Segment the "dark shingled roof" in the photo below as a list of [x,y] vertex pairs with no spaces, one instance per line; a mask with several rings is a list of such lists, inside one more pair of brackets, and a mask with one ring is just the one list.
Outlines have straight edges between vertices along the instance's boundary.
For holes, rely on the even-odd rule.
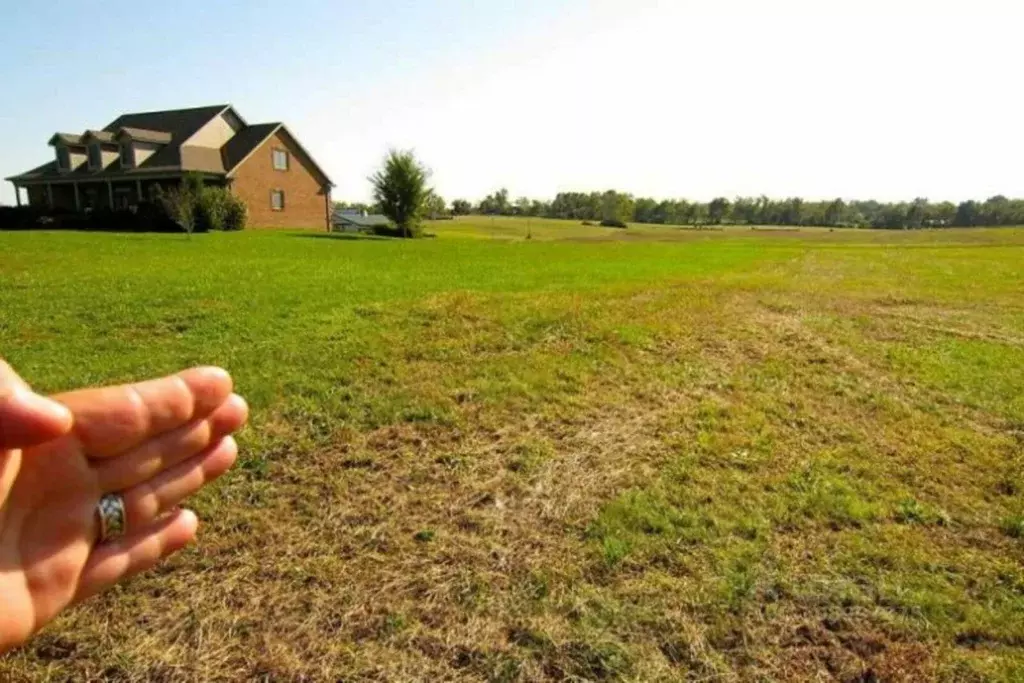
[[251,125],[240,131],[227,142],[221,149],[223,167],[230,171],[280,127],[282,123],[255,124]]
[[164,144],[171,142],[172,138],[170,133],[162,131],[157,131],[128,127],[122,127],[115,136],[119,138],[125,136],[134,141]]
[[335,225],[347,223],[358,227],[365,228],[383,226],[389,226],[392,222],[384,215],[364,215],[357,213],[348,213],[340,209],[335,209],[332,214],[332,225]]
[[55,140],[59,141],[67,145],[79,145],[83,144],[81,138],[82,136],[76,134],[62,133],[56,133],[50,138],[49,144],[53,145]]
[[[91,171],[86,163],[69,172],[59,172],[54,160],[21,174],[7,178],[14,181],[69,180],[96,180],[139,177],[149,174],[178,174],[192,171],[220,175],[228,174],[270,136],[279,130],[285,130],[281,123],[272,123],[247,125],[232,111],[244,127],[219,148],[182,145],[212,119],[228,109],[230,105],[216,105],[197,108],[123,114],[99,131],[88,130],[82,137],[58,132],[51,140],[71,144],[85,144],[90,137],[113,144],[122,134],[134,140],[155,143],[161,145],[152,155],[136,167],[123,169],[119,160],[112,161],[104,170]],[[329,184],[329,179],[310,158],[310,162]],[[309,157],[298,141],[290,137],[300,150]]]
[[139,170],[146,169],[175,168],[183,170],[206,170],[204,169],[190,169],[182,163],[181,152],[181,144],[194,134],[208,122],[228,107],[227,104],[187,109],[135,113],[122,115],[106,126],[105,131],[116,132],[123,128],[132,128],[169,133],[171,139],[165,146],[158,150],[140,166]]
[[113,133],[106,131],[87,130],[81,139],[84,142],[90,139],[96,139],[102,142],[114,144],[115,142]]

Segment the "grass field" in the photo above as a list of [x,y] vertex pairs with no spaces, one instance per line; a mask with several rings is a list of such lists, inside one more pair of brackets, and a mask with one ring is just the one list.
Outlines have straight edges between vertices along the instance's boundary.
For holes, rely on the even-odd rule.
[[624,232],[555,221],[469,218],[430,226],[437,238],[410,242],[295,233],[156,235],[0,233],[0,351],[36,386],[47,391],[166,373],[188,364],[215,363],[230,368],[253,410],[238,469],[197,498],[201,542],[165,566],[65,615],[26,647],[0,660],[0,680],[697,680],[1024,680],[1024,230],[870,231],[701,231],[635,226]]

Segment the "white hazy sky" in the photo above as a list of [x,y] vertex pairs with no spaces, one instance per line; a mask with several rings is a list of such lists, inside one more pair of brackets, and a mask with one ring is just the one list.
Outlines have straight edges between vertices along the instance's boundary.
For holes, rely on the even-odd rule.
[[[0,78],[13,96],[0,119],[9,153],[0,158],[0,174],[7,176],[46,161],[51,152],[44,144],[52,132],[102,126],[121,112],[232,101],[249,120],[283,119],[337,182],[336,199],[365,200],[370,196],[366,179],[389,146],[410,147],[434,170],[433,182],[444,197],[477,199],[504,185],[513,196],[550,197],[559,191],[617,189],[647,196],[700,198],[745,195],[902,199],[982,199],[993,194],[1024,195],[1024,115],[1022,109],[1024,1],[788,0],[468,2],[335,4],[293,0],[293,14],[307,10],[308,42],[268,46],[258,37],[275,34],[281,18],[261,2],[241,3],[222,13],[200,2],[192,8],[237,28],[241,12],[248,24],[231,49],[236,66],[216,69],[202,57],[215,41],[231,40],[215,29],[194,37],[194,58],[151,50],[137,62],[122,57],[123,73],[107,74],[108,80],[168,68],[170,82],[157,93],[136,88],[97,99],[88,79],[90,53],[69,55],[66,69],[82,77],[44,85],[59,70],[61,55],[52,50],[53,23],[24,3],[7,39],[38,41],[50,54],[0,52]],[[5,183],[0,201],[13,201],[10,185]]]

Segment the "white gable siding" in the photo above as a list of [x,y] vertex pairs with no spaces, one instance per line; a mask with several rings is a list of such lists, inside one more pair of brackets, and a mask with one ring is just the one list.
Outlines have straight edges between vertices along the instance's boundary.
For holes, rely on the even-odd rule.
[[133,142],[135,166],[138,167],[158,150],[162,146],[154,143],[138,142]]
[[185,144],[202,147],[221,148],[237,131],[241,127],[241,123],[233,116],[218,115],[207,123],[188,139]]

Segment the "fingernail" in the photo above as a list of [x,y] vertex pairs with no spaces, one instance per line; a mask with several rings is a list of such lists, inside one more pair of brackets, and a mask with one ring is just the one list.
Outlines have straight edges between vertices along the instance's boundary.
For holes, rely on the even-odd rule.
[[234,406],[238,410],[244,415],[242,422],[244,424],[248,417],[249,409],[247,401],[241,396],[237,394],[232,394],[228,399]]
[[71,411],[67,407],[60,403],[24,388],[17,388],[15,392],[15,398],[26,411],[48,421],[59,423],[68,428],[73,418]]
[[197,369],[202,373],[213,379],[223,379],[230,378],[230,374],[225,369],[215,366],[204,366]]

